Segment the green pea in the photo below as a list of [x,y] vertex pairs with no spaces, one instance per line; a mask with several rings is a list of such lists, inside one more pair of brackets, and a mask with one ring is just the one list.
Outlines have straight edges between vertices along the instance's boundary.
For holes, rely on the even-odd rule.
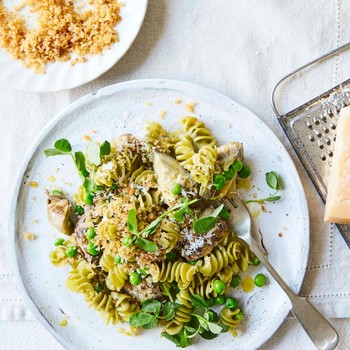
[[92,240],[96,235],[96,233],[94,227],[89,227],[85,233],[85,235],[88,240]]
[[84,213],[84,208],[81,206],[76,206],[75,211],[76,214],[79,215],[83,215]]
[[123,260],[120,256],[116,255],[114,258],[114,262],[117,264],[122,264]]
[[267,277],[263,274],[258,274],[254,279],[254,283],[257,287],[261,287],[264,286],[267,281]]
[[241,310],[237,315],[234,316],[235,320],[240,321],[244,318],[244,314]]
[[223,174],[227,181],[228,180],[232,180],[234,178],[235,172],[233,168],[231,166],[227,171],[223,172],[225,173]]
[[74,246],[68,246],[66,250],[66,256],[70,257],[74,257],[77,253],[77,248]]
[[53,190],[52,189],[51,194],[55,196],[59,196],[63,195],[62,191],[60,190]]
[[218,174],[214,176],[213,185],[216,189],[217,190],[221,190],[224,186],[226,182],[226,178],[222,175]]
[[88,195],[87,193],[84,197],[84,201],[86,204],[91,205],[93,204],[93,200],[94,196],[90,193]]
[[224,305],[226,301],[226,297],[222,295],[220,296],[219,296],[215,298],[215,302],[219,305]]
[[85,169],[81,171],[81,175],[84,177],[88,177],[89,173],[89,172]]
[[238,302],[235,298],[229,297],[226,300],[226,307],[230,309],[237,308],[238,306]]
[[241,282],[241,279],[239,275],[234,275],[232,278],[231,283],[231,287],[235,288],[239,286]]
[[114,191],[118,189],[118,187],[116,183],[114,183],[110,186],[111,190],[113,190]]
[[237,172],[241,171],[243,167],[243,163],[241,161],[237,160],[236,159],[231,167],[235,172]]
[[92,242],[89,242],[86,247],[87,252],[91,255],[94,256],[98,255],[100,251],[98,247]]
[[131,284],[136,286],[137,285],[141,283],[141,277],[139,273],[135,272],[134,272],[129,276],[129,280]]
[[253,259],[253,265],[256,266],[260,265],[260,261],[257,257]]
[[176,260],[177,256],[176,252],[172,251],[170,251],[170,252],[166,254],[166,260],[169,262]]
[[224,220],[228,220],[230,216],[231,212],[228,208],[224,207],[223,208],[219,214],[220,217]]
[[214,292],[218,293],[219,294],[223,293],[225,289],[225,285],[223,281],[219,279],[218,279],[213,282],[213,288]]
[[241,178],[246,178],[250,176],[251,172],[251,170],[249,166],[245,165],[243,165],[242,170],[238,172],[238,176]]
[[173,185],[171,189],[172,194],[176,195],[176,196],[180,194],[182,189],[181,185],[178,183],[177,183]]
[[60,246],[64,244],[65,240],[63,238],[59,238],[55,240],[54,245],[56,246]]
[[125,236],[127,237],[123,237],[121,241],[122,245],[127,246],[131,246],[133,243],[133,238],[130,236]]

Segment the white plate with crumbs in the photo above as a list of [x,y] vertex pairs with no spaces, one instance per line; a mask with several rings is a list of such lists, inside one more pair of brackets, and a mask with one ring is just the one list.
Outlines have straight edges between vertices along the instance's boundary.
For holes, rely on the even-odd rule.
[[[65,138],[70,141],[74,150],[84,150],[89,139],[100,142],[114,139],[120,135],[128,133],[144,138],[146,121],[158,121],[168,130],[178,128],[179,119],[190,114],[203,121],[220,144],[232,141],[244,142],[245,161],[251,168],[251,174],[238,191],[243,198],[263,197],[273,194],[265,182],[265,172],[277,171],[283,180],[282,198],[279,202],[249,205],[262,234],[264,244],[268,252],[270,261],[293,291],[299,293],[306,267],[309,248],[309,218],[305,196],[299,177],[292,161],[284,147],[270,129],[254,114],[230,99],[212,90],[185,82],[164,80],[139,80],[109,86],[78,100],[61,113],[46,127],[30,149],[22,166],[13,195],[8,226],[12,244],[13,264],[19,288],[28,306],[36,317],[65,348],[92,349],[176,349],[175,345],[160,335],[160,328],[145,331],[137,336],[127,336],[118,332],[119,326],[129,330],[129,324],[107,326],[94,309],[88,308],[82,294],[73,293],[66,289],[65,282],[68,272],[67,268],[57,268],[51,265],[49,255],[57,238],[63,236],[48,223],[46,215],[46,200],[45,189],[58,187],[72,196],[81,181],[69,157],[45,157],[42,152],[53,145],[56,140]],[[238,299],[243,308],[245,316],[242,324],[237,330],[238,336],[234,337],[229,333],[225,333],[212,340],[196,339],[189,349],[256,349],[269,339],[279,327],[287,315],[291,306],[288,299],[277,284],[271,278],[266,285],[247,293],[241,287],[230,289],[230,293]],[[241,276],[242,280],[247,276],[255,277],[258,272],[268,273],[261,267],[250,266]],[[34,240],[29,239],[28,233],[36,234]],[[66,325],[62,326],[62,320],[67,320]]]
[[[53,5],[51,0],[37,2],[30,0],[24,1],[16,0],[0,2],[0,86],[35,92],[51,92],[74,88],[91,81],[103,74],[119,61],[133,43],[142,25],[146,11],[148,0],[126,0],[118,2],[113,0],[107,0],[102,3],[97,0],[88,1],[82,0]],[[13,43],[13,36],[18,41],[18,45]],[[24,34],[16,34],[12,28]],[[8,51],[11,46],[12,56]],[[53,13],[61,13],[55,17]]]

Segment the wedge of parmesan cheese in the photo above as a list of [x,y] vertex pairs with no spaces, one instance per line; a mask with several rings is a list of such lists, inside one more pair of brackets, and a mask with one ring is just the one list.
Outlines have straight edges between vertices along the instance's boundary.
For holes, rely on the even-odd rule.
[[341,109],[337,130],[337,136],[334,153],[334,157],[328,183],[328,192],[325,213],[325,221],[343,224],[350,224],[350,106]]

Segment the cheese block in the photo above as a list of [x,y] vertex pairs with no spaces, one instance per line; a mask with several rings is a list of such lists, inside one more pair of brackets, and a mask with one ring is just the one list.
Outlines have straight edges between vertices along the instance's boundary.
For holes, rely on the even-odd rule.
[[343,108],[340,112],[340,116],[337,129],[337,137],[335,145],[334,156],[328,182],[328,191],[326,205],[325,216],[324,220],[330,222],[342,224],[350,224],[350,106]]

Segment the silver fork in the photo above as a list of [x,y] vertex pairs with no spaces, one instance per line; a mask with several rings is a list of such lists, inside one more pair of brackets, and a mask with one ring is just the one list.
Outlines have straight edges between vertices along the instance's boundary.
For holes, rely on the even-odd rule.
[[249,244],[252,250],[290,299],[292,304],[292,312],[306,332],[317,349],[322,350],[332,350],[337,346],[338,340],[338,334],[325,317],[310,303],[305,298],[295,295],[294,293],[276,271],[266,258],[263,248],[252,235],[252,221],[248,209],[238,196],[233,199],[222,199],[221,202],[235,215],[231,215],[229,221],[235,234]]

